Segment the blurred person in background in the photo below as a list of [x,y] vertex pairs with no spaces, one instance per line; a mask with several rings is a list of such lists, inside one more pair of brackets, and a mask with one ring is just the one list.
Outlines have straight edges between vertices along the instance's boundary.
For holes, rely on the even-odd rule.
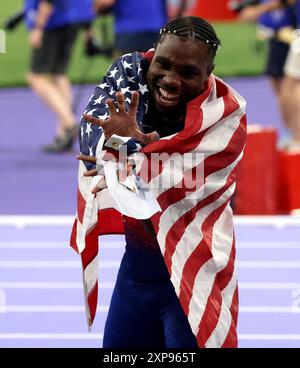
[[269,78],[276,96],[280,111],[285,124],[288,128],[289,120],[289,114],[290,106],[286,104],[287,97],[285,88],[283,88],[284,65],[287,57],[290,45],[285,39],[283,40],[279,35],[286,32],[286,29],[294,29],[295,24],[294,15],[291,7],[286,6],[286,7],[279,8],[279,2],[276,0],[263,0],[259,4],[247,6],[239,12],[239,21],[257,23],[257,34],[258,38],[267,40],[268,44],[267,58],[266,63],[265,73]]
[[88,29],[90,23],[95,17],[92,0],[25,0],[25,13],[26,21],[29,31],[29,41],[32,51],[30,70],[27,74],[27,80],[29,84],[34,91],[46,104],[55,114],[57,118],[57,127],[54,141],[43,147],[44,151],[49,152],[63,152],[71,149],[74,140],[77,135],[78,127],[76,121],[76,117],[72,110],[72,91],[70,82],[67,74],[67,70],[70,60],[72,50],[78,31],[83,24],[86,24]]
[[295,16],[296,28],[294,32],[287,32],[285,35],[286,40],[291,44],[284,68],[284,73],[283,88],[288,92],[286,103],[290,107],[289,122],[289,128],[291,132],[291,138],[283,147],[292,152],[300,152],[300,30],[299,32],[300,24],[300,0],[288,0],[288,3],[293,6]]
[[[115,42],[114,46],[115,52],[115,57],[134,51],[145,51],[153,47],[157,39],[157,35],[160,29],[168,20],[168,4],[167,0],[139,0],[138,5],[136,0],[95,0],[95,5],[96,9],[99,14],[106,14],[111,11],[114,16],[114,28]],[[178,0],[176,14],[172,14],[174,18],[181,16],[184,12],[187,6],[188,0]]]
[[291,137],[288,141],[283,143],[282,148],[292,151],[300,151],[300,53],[299,55],[300,47],[297,43],[299,39],[299,33],[293,32],[299,27],[300,21],[300,0],[265,0],[258,4],[245,7],[239,14],[239,20],[249,22],[257,22],[259,26],[259,34],[264,34],[268,40],[268,52],[266,74],[270,77],[278,102],[281,113],[285,124],[290,133]]

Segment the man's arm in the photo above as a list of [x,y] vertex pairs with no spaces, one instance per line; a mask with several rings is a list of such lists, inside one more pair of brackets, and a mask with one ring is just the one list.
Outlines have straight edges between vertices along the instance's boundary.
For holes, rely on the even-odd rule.
[[54,9],[54,6],[55,0],[42,0],[39,4],[38,10],[36,18],[35,25],[33,29],[30,33],[29,40],[30,43],[33,48],[40,48],[42,44],[42,39],[44,30],[47,23]]
[[249,6],[243,9],[239,14],[239,20],[243,22],[255,23],[261,15],[267,12],[270,12],[279,9],[283,7],[288,3],[295,1],[293,0],[270,0],[270,1],[251,6]]

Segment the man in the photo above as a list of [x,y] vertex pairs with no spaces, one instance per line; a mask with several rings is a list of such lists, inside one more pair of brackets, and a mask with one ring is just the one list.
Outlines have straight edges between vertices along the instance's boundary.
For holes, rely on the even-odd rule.
[[30,69],[27,75],[27,81],[31,87],[35,92],[55,114],[58,122],[54,141],[50,144],[44,147],[45,152],[63,152],[71,149],[74,139],[77,135],[77,130],[76,117],[72,110],[72,94],[70,82],[66,73],[69,63],[72,50],[80,24],[86,22],[91,22],[94,16],[92,5],[92,0],[77,0],[73,1],[65,0],[25,0],[25,11],[26,19],[29,30],[29,42],[32,48],[32,55]]
[[247,7],[240,14],[241,21],[254,22],[259,20],[266,23],[269,28],[273,28],[273,35],[269,42],[269,49],[266,72],[270,77],[274,91],[276,95],[282,116],[285,124],[290,134],[290,138],[283,146],[284,149],[293,152],[300,152],[300,122],[299,118],[300,86],[299,81],[300,77],[299,68],[300,64],[299,51],[299,34],[293,31],[298,28],[300,23],[300,1],[296,0],[264,0],[260,4]]
[[[122,57],[113,64],[91,98],[81,123],[78,215],[73,228],[71,246],[81,253],[84,271],[84,286],[88,320],[90,327],[96,312],[97,298],[97,268],[98,234],[125,232],[126,250],[120,267],[105,326],[103,348],[146,348],[237,347],[236,329],[238,302],[237,283],[234,270],[235,248],[232,215],[230,200],[234,192],[237,165],[242,156],[246,135],[245,101],[225,83],[213,75],[214,61],[220,42],[212,26],[203,19],[195,17],[182,17],[172,21],[162,28],[156,49],[143,54],[136,52]],[[113,157],[118,157],[125,145],[128,153],[129,178],[135,180],[136,186],[127,185],[128,190],[117,183],[111,184],[117,173],[114,169]],[[149,201],[142,196],[151,193],[153,206],[148,212]],[[139,185],[141,181],[147,186],[144,192]],[[123,214],[123,223],[115,210]]]

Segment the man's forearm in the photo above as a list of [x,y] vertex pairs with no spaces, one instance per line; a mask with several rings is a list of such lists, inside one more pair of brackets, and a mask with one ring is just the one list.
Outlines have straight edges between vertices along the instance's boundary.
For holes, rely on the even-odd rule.
[[262,13],[269,12],[282,8],[286,3],[289,3],[289,1],[276,0],[272,0],[267,2],[266,2],[259,5],[260,9]]
[[42,0],[39,5],[38,11],[35,24],[35,28],[42,29],[42,31],[45,27],[52,13],[54,8],[53,1],[47,0]]

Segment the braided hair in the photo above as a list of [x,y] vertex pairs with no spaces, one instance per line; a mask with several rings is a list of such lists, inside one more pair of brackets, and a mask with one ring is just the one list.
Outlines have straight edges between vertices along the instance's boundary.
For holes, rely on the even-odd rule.
[[160,31],[160,36],[158,42],[162,42],[165,34],[172,34],[181,37],[190,38],[202,41],[208,45],[209,49],[210,56],[214,59],[217,51],[220,48],[221,42],[218,38],[216,33],[214,29],[208,22],[201,18],[193,16],[186,16],[184,17],[176,18],[165,25]]

